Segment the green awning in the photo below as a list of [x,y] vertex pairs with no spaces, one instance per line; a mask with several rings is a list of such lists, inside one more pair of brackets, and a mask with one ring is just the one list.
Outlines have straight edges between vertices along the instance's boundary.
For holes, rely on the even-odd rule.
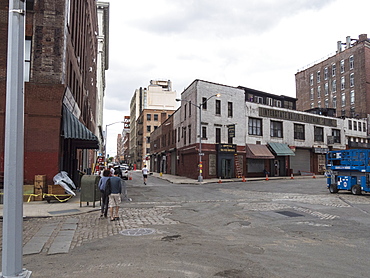
[[82,123],[73,115],[65,105],[63,105],[63,117],[62,136],[66,139],[70,139],[74,141],[78,147],[84,149],[84,148],[89,149],[99,149],[99,141],[96,135],[95,135]]
[[276,143],[270,142],[272,143],[268,143],[268,144],[270,148],[276,155],[277,156],[295,156],[295,153],[291,150],[287,144],[280,143]]

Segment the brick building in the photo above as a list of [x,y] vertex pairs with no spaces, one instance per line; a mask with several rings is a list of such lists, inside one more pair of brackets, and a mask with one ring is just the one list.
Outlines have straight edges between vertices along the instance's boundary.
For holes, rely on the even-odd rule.
[[[79,178],[77,170],[89,171],[95,159],[95,149],[99,149],[99,137],[94,134],[99,129],[96,124],[97,110],[97,67],[96,63],[97,53],[97,38],[98,30],[96,1],[92,0],[80,1],[76,0],[64,1],[43,0],[45,1],[27,1],[26,24],[25,59],[25,135],[24,179],[26,183],[32,183],[35,175],[46,175],[48,184],[52,184],[52,177],[62,170],[67,171],[72,179],[78,184]],[[0,46],[0,169],[3,169],[4,145],[4,128],[6,80],[7,28],[8,1],[0,0],[0,7],[2,19],[0,25],[0,37],[3,42]]]
[[336,53],[328,58],[296,73],[296,85],[297,109],[303,111],[314,109],[320,109],[325,113],[331,109],[336,109],[336,117],[343,117],[366,118],[370,111],[370,41],[366,34],[361,34],[358,39],[352,39],[347,36],[345,44],[338,40]]

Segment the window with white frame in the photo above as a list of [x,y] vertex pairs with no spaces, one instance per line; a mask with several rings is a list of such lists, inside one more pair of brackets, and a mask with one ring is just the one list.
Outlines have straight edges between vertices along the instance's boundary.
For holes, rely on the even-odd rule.
[[325,95],[328,95],[329,91],[329,87],[328,83],[325,83],[324,87],[325,93]]
[[344,107],[346,104],[346,100],[345,93],[342,93],[341,98],[342,103],[342,107]]
[[302,124],[294,124],[294,139],[303,140],[305,140],[305,126]]
[[274,100],[275,106],[278,107],[282,107],[282,104],[280,100]]
[[311,88],[310,93],[310,100],[313,100],[314,98],[314,90],[315,89]]
[[29,82],[30,78],[30,73],[31,55],[31,40],[26,38],[25,42],[24,51],[24,57],[25,61],[24,66],[24,82]]
[[337,108],[337,98],[335,95],[332,100],[332,104],[333,108]]
[[332,65],[332,77],[335,77],[336,75],[336,65],[334,62]]
[[321,86],[318,86],[317,91],[317,97],[320,98],[321,98]]
[[358,122],[358,131],[362,131],[362,127],[361,122]]
[[335,93],[337,89],[336,88],[336,80],[334,80],[336,79],[332,80],[332,92]]
[[343,75],[341,78],[341,90],[344,90],[345,88],[345,78]]
[[349,58],[349,67],[351,71],[354,67],[354,57],[352,54]]
[[320,83],[321,79],[321,75],[320,71],[317,71],[317,83]]
[[350,87],[353,87],[354,85],[354,73],[351,73],[350,76]]
[[355,94],[354,90],[351,90],[350,93],[350,104],[353,105],[355,104]]
[[313,101],[310,105],[311,110],[313,107],[314,109],[314,105]]
[[334,143],[341,143],[341,141],[340,130],[338,129],[332,129],[332,135],[334,139]]
[[324,80],[327,80],[328,78],[328,69],[326,66],[324,69]]
[[341,60],[340,63],[340,72],[343,73],[344,73],[345,70],[344,61],[345,60]]
[[356,131],[357,131],[357,122],[355,121],[353,121],[353,130]]
[[329,108],[329,100],[327,99],[326,98],[324,102],[325,108]]
[[310,76],[310,84],[312,87],[313,83],[313,73],[311,73]]
[[273,106],[273,99],[269,97],[266,98],[267,102],[267,105]]
[[314,141],[319,142],[323,142],[324,140],[324,131],[322,127],[314,127]]
[[318,108],[321,108],[321,101],[318,101]]

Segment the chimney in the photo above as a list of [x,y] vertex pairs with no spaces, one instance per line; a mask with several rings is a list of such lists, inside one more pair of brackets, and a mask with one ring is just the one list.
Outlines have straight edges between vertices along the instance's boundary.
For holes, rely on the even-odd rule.
[[346,38],[346,49],[349,49],[351,46],[351,38],[352,37],[348,36]]
[[337,41],[337,53],[340,53],[342,50],[342,42],[341,41]]
[[359,42],[362,42],[367,40],[368,38],[367,39],[367,34],[363,34],[359,35]]

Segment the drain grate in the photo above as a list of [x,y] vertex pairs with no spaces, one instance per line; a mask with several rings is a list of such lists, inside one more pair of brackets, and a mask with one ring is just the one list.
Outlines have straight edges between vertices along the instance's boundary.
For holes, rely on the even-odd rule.
[[142,236],[151,234],[155,233],[155,230],[150,228],[139,228],[135,229],[129,229],[121,231],[120,234],[127,236]]
[[290,217],[304,217],[304,215],[289,211],[276,211],[277,213]]

